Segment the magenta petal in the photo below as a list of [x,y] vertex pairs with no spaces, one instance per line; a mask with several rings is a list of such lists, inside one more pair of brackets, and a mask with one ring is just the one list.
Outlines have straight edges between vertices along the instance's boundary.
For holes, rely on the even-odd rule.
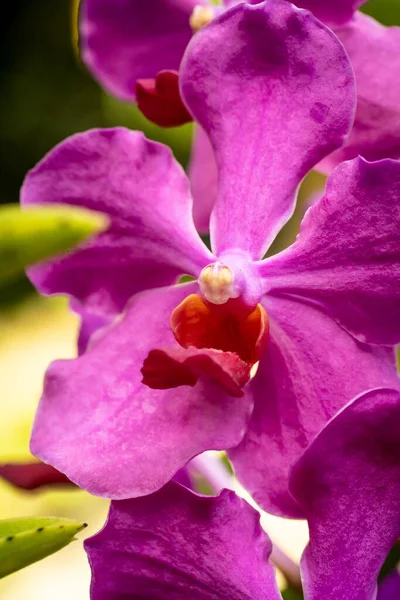
[[83,0],[81,8],[80,35],[82,59],[102,86],[112,94],[123,100],[134,100],[135,84],[138,79],[154,78],[158,72],[164,69],[178,70],[183,53],[192,35],[189,19],[195,5],[206,3],[202,0]]
[[50,486],[68,485],[74,487],[71,481],[65,475],[49,465],[39,462],[34,462],[18,463],[8,463],[0,464],[0,477],[18,488],[25,490],[35,490],[39,488]]
[[198,290],[194,283],[144,292],[133,297],[124,318],[103,334],[94,338],[85,354],[75,360],[54,362],[48,370],[43,393],[34,425],[31,444],[33,454],[65,473],[75,483],[94,494],[117,499],[141,496],[157,490],[194,456],[206,450],[220,450],[237,445],[242,439],[252,408],[252,400],[247,394],[237,399],[225,394],[220,387],[202,379],[195,387],[185,387],[165,391],[153,390],[141,383],[142,376],[140,370],[144,360],[152,348],[177,345],[171,330],[169,320],[172,310],[189,294]]
[[64,257],[30,269],[29,274],[36,286],[44,293],[68,293],[83,303],[91,313],[119,313],[133,294],[141,290],[173,283],[179,274],[186,273],[196,276],[201,268],[212,260],[212,256],[197,234],[192,219],[192,204],[187,177],[167,147],[148,140],[139,132],[133,132],[123,128],[93,130],[72,136],[52,150],[26,177],[21,193],[21,204],[60,203],[79,205],[105,213],[111,217],[110,229]]
[[242,4],[234,7],[215,19],[192,38],[181,66],[181,83],[183,97],[190,111],[209,136],[214,149],[219,170],[219,195],[211,219],[212,246],[216,254],[232,248],[242,248],[254,258],[260,258],[293,211],[298,185],[308,170],[328,154],[341,145],[352,124],[355,105],[354,77],[347,56],[336,36],[311,15],[282,0],[271,0],[256,5]]
[[189,175],[193,199],[193,217],[197,230],[203,233],[208,233],[210,225],[210,214],[217,198],[218,184],[218,172],[212,147],[207,135],[201,127],[197,127],[195,131],[189,169]]
[[270,318],[270,337],[265,356],[261,359],[258,371],[251,385],[255,404],[254,411],[245,436],[241,444],[230,452],[236,475],[260,506],[269,512],[290,517],[301,517],[302,513],[288,492],[289,469],[331,417],[352,398],[366,389],[386,385],[394,388],[398,383],[392,350],[360,345],[328,316],[311,306],[287,299],[266,298],[264,305]]
[[335,30],[336,33],[348,52],[355,74],[358,91],[358,101],[355,122],[352,132],[344,147],[322,162],[319,168],[324,171],[330,171],[336,164],[360,155],[370,160],[378,160],[384,158],[400,159],[400,27],[387,27],[358,12],[354,19],[346,25]]
[[319,19],[323,22],[330,25],[340,25],[347,22],[353,17],[356,10],[369,0],[296,0],[296,5],[310,11]]
[[303,581],[307,600],[337,600],[344,597],[353,600],[375,600],[377,577],[385,559],[400,533],[400,447],[399,442],[400,420],[400,395],[398,391],[381,389],[372,391],[358,397],[331,421],[302,456],[293,470],[291,481],[291,491],[303,509],[309,523],[310,542],[302,558]]
[[302,224],[300,233],[295,244],[280,254],[260,264],[260,273],[266,277],[265,287],[273,294],[292,294],[309,298],[319,303],[348,331],[362,342],[392,345],[400,342],[400,320],[399,316],[400,292],[400,163],[391,160],[369,163],[360,158],[341,164],[329,178],[325,196],[308,210]]
[[145,498],[112,502],[107,522],[98,534],[86,540],[85,544],[92,570],[91,600],[152,600],[157,598],[165,600],[280,600],[273,568],[268,559],[272,549],[270,541],[260,527],[258,512],[231,491],[225,490],[217,497],[198,496],[176,483],[170,483],[161,490]]
[[[325,23],[331,25],[336,25],[345,23],[351,19],[355,12],[361,5],[365,4],[368,0],[296,0],[296,6],[309,10],[320,20]],[[240,2],[242,0],[223,0],[224,5],[229,7]],[[260,0],[246,0],[250,4],[256,4],[260,2]]]

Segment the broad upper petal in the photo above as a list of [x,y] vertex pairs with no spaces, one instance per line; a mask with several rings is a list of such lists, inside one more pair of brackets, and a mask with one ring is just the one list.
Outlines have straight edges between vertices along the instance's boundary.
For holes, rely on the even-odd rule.
[[181,66],[181,86],[183,97],[190,111],[209,136],[214,149],[219,172],[219,194],[211,219],[212,246],[216,254],[232,248],[242,248],[256,258],[260,258],[293,211],[298,185],[306,173],[325,156],[341,145],[352,124],[355,106],[355,90],[353,73],[345,51],[334,34],[307,12],[299,10],[284,0],[270,0],[256,5],[240,4],[227,11],[197,33],[190,42]]
[[64,203],[78,205],[105,213],[112,219],[109,230],[93,239],[74,252],[29,270],[29,275],[39,290],[45,293],[69,293],[94,313],[119,313],[133,294],[141,290],[173,283],[179,274],[187,273],[195,276],[213,257],[197,234],[192,219],[192,204],[187,177],[167,147],[146,139],[141,132],[133,132],[123,128],[93,130],[72,136],[53,149],[26,177],[21,193],[22,205],[46,203]]
[[358,397],[328,424],[302,456],[292,472],[291,491],[303,509],[309,523],[310,542],[302,558],[303,583],[307,600],[336,600],[340,598],[350,598],[354,600],[375,600],[378,574],[391,548],[400,534],[400,447],[399,442],[400,420],[400,393],[394,390],[374,390]]
[[80,38],[82,59],[99,82],[107,91],[123,100],[135,100],[135,84],[138,79],[154,78],[159,71],[166,69],[178,69],[184,50],[192,35],[192,31],[189,22],[190,16],[195,6],[208,3],[199,0],[83,0],[80,15]]
[[259,525],[259,513],[231,491],[225,490],[217,497],[198,496],[176,483],[169,483],[161,490],[145,498],[112,502],[107,522],[100,533],[85,541],[85,548],[88,555],[92,571],[91,600],[122,600],[127,598],[141,600],[160,598],[167,600],[265,600],[281,600],[275,579],[274,570],[268,559],[273,546]]
[[400,342],[400,178],[400,163],[389,159],[373,163],[358,158],[340,165],[329,178],[325,196],[308,210],[302,224],[300,233],[295,243],[280,254],[260,263],[260,274],[266,277],[265,284],[270,293],[300,295],[320,303],[344,328],[362,342],[391,345]]
[[245,437],[238,447],[229,452],[238,478],[260,506],[269,512],[295,518],[304,516],[288,491],[289,469],[333,415],[351,399],[364,390],[383,385],[396,386],[398,382],[392,350],[359,344],[328,316],[314,307],[290,299],[266,297],[264,305],[270,319],[270,337],[265,355],[261,359],[258,371],[250,385],[254,400],[254,410]]
[[400,94],[400,27],[386,27],[366,15],[357,12],[354,18],[345,25],[334,30],[347,50],[355,75],[358,93],[356,117],[351,134],[344,147],[335,152],[318,166],[321,171],[329,172],[336,164],[360,155],[370,160],[378,160],[384,158],[400,159],[400,106],[398,101]]
[[36,416],[31,443],[33,454],[65,473],[75,483],[94,494],[117,499],[141,496],[157,490],[194,456],[206,450],[221,450],[238,444],[242,438],[252,409],[252,399],[245,393],[244,397],[234,398],[223,392],[222,388],[202,377],[195,387],[185,387],[165,391],[153,390],[141,383],[141,366],[151,348],[176,345],[169,322],[171,312],[185,297],[197,289],[194,283],[144,292],[133,297],[124,318],[112,328],[93,339],[87,351],[79,359],[52,363],[47,373],[43,395]]

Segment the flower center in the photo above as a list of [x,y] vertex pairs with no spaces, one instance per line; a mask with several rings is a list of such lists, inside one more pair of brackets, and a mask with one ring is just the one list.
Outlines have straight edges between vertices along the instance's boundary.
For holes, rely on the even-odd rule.
[[170,319],[171,329],[179,345],[151,350],[143,363],[142,371],[144,384],[154,389],[167,389],[184,385],[194,386],[200,377],[204,377],[218,384],[229,394],[236,397],[244,396],[243,388],[251,378],[264,351],[269,337],[269,321],[265,310],[259,302],[262,295],[259,278],[253,264],[245,254],[233,251],[223,255],[221,259],[207,266],[201,271],[198,281],[199,293],[190,294],[173,310]]
[[258,297],[248,291],[255,287],[251,282],[252,278],[251,269],[244,258],[235,256],[226,260],[233,266],[228,266],[225,261],[218,261],[205,267],[201,272],[198,280],[200,294],[190,294],[171,314],[171,328],[178,343],[183,347],[209,348],[237,354],[245,362],[251,366],[257,362],[265,348],[269,330],[268,318],[265,309],[258,302]]
[[218,305],[224,304],[230,299],[237,298],[239,295],[239,291],[234,288],[234,276],[230,268],[226,265],[219,261],[205,267],[202,271],[199,278],[199,284],[200,290],[205,299],[211,303]]
[[189,20],[190,27],[192,28],[193,32],[196,32],[209,23],[214,17],[215,13],[213,7],[207,6],[198,5],[194,7],[194,8]]
[[269,328],[268,318],[265,310],[260,303],[246,316],[239,316],[235,311],[225,310],[215,310],[213,304],[205,302],[198,294],[191,294],[172,312],[170,321],[172,330],[176,340],[184,348],[194,347],[200,349],[208,348],[237,354],[243,362],[251,366],[258,362],[264,350],[268,338]]

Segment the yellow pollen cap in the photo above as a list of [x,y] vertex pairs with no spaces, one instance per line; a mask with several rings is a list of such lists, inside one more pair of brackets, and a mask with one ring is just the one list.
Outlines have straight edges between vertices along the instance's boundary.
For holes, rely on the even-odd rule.
[[202,295],[210,302],[214,304],[224,304],[231,298],[235,298],[239,295],[235,290],[233,285],[234,279],[233,273],[229,267],[217,261],[216,263],[209,265],[202,270],[199,279],[199,285]]
[[214,11],[212,7],[198,5],[194,7],[194,8],[189,20],[190,27],[192,28],[193,32],[197,32],[204,26],[208,24],[214,17]]

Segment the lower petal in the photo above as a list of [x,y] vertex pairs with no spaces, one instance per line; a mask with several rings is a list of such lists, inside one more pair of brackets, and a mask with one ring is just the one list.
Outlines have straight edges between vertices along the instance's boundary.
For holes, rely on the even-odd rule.
[[271,513],[297,518],[302,516],[301,509],[288,492],[288,479],[291,466],[333,415],[351,399],[364,390],[386,385],[396,388],[398,384],[393,351],[386,348],[375,348],[358,343],[328,316],[311,306],[290,300],[268,297],[264,305],[270,318],[270,337],[265,355],[261,360],[257,374],[248,387],[252,390],[255,407],[246,435],[240,445],[229,453],[239,480],[262,508]]
[[107,523],[97,535],[85,541],[85,548],[88,555],[92,571],[91,600],[103,600],[128,598],[132,600],[159,598],[182,600],[277,600],[281,598],[276,584],[274,570],[268,559],[272,549],[270,541],[260,527],[258,513],[231,491],[225,490],[217,497],[199,496],[176,484],[170,483],[161,490],[145,498],[112,503]]
[[[399,442],[400,420],[400,393],[394,390],[382,389],[371,391],[358,397],[330,422],[306,451],[294,468],[291,480],[291,491],[303,509],[309,523],[310,542],[302,558],[303,581],[307,600],[336,600],[340,598],[350,598],[354,600],[375,600],[378,574],[391,548],[400,534],[400,447]],[[392,600],[399,596],[386,596]]]
[[176,344],[169,323],[170,313],[187,295],[198,289],[194,283],[144,292],[133,297],[125,317],[103,334],[93,339],[86,353],[73,361],[57,361],[50,366],[46,377],[44,391],[36,417],[30,447],[35,455],[65,473],[75,483],[94,494],[117,499],[140,496],[157,490],[194,456],[206,450],[222,450],[238,444],[243,437],[252,408],[251,398],[247,395],[237,400],[223,392],[220,386],[204,380],[198,382],[194,388],[188,387],[164,391],[152,390],[141,383],[141,367],[150,350],[155,347],[168,347]]

